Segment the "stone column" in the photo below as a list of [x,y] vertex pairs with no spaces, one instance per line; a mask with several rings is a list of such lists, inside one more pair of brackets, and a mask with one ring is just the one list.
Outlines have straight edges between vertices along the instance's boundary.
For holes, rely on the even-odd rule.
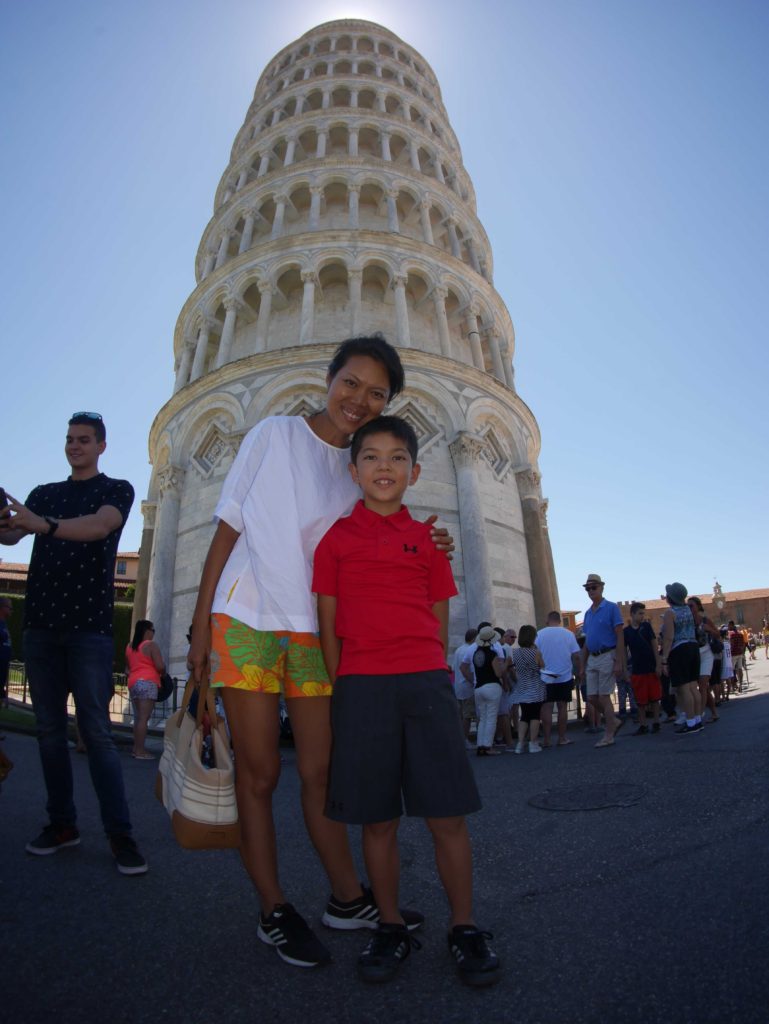
[[156,503],[144,501],[141,504],[141,511],[144,522],[140,546],[131,627],[133,632],[136,622],[146,618],[147,596],[157,508]]
[[255,210],[249,210],[245,215],[243,231],[242,232],[238,250],[239,255],[246,252],[251,246],[255,216]]
[[359,229],[359,201],[360,187],[356,185],[349,185],[348,190],[349,218],[349,229]]
[[248,167],[244,167],[240,172],[238,180],[236,186],[236,191],[240,191],[246,185],[248,176]]
[[296,145],[296,136],[291,136],[287,138],[287,143],[283,166],[286,167],[290,166],[294,161]]
[[382,159],[389,162],[392,160],[390,148],[390,132],[382,131],[381,140]]
[[284,195],[279,195],[275,197],[276,208],[271,231],[271,239],[276,239],[282,235],[285,212],[285,208],[288,198]]
[[[359,90],[356,88],[352,88],[350,91],[350,105],[353,109],[358,107]],[[354,63],[353,68],[353,74],[357,73],[356,66]]]
[[418,145],[413,139],[409,141],[409,148],[411,164],[412,168],[419,173],[421,170],[418,151]]
[[503,366],[506,382],[511,389],[515,392],[515,372],[510,351],[508,349],[503,352]]
[[399,225],[397,209],[397,191],[393,190],[388,190],[386,194],[388,229],[389,231],[399,233]]
[[184,338],[183,344],[174,384],[174,394],[189,382],[191,365],[194,353],[194,343],[188,339]]
[[329,109],[331,104],[331,93],[329,89],[324,89],[322,95],[322,102],[321,109]]
[[540,493],[540,475],[532,466],[516,473],[521,504],[529,565],[531,577],[536,620],[536,624],[540,629],[545,625],[548,612],[552,610],[558,610],[557,597],[549,540],[546,529],[543,525],[543,504]]
[[255,345],[255,349],[257,353],[267,351],[267,346],[269,326],[271,314],[271,308],[273,289],[272,284],[262,282],[258,284],[260,295],[260,304],[257,323]]
[[274,110],[272,117],[270,126],[275,126],[280,122],[281,108],[279,107]]
[[362,297],[362,271],[358,269],[352,269],[348,271],[348,286],[349,300],[351,312],[351,336],[354,337],[360,335],[361,325]]
[[468,238],[466,242],[470,262],[473,268],[477,273],[481,274],[481,269],[475,244],[472,238]]
[[440,345],[442,355],[449,357],[451,350],[450,336],[447,316],[446,312],[445,301],[448,295],[448,289],[441,287],[436,287],[433,292],[433,296],[436,320],[437,321]]
[[196,345],[195,352],[190,378],[190,382],[196,380],[204,373],[210,332],[214,322],[211,317],[206,317],[202,320]]
[[449,236],[451,252],[454,257],[461,260],[461,252],[458,239],[455,222],[451,219],[447,219],[447,227]]
[[171,636],[171,614],[175,567],[180,502],[183,490],[185,473],[181,468],[170,465],[159,471],[158,480],[160,496],[157,512],[157,523],[152,551],[147,598],[148,614],[155,626],[155,638],[165,658],[168,658]]
[[434,245],[434,241],[430,217],[431,204],[429,200],[422,200],[420,204],[420,209],[421,223],[424,240],[427,244]]
[[490,331],[487,336],[487,341],[490,351],[492,362],[494,375],[502,384],[506,383],[504,368],[502,358],[499,335]]
[[205,265],[202,272],[201,279],[205,279],[213,270],[216,257],[215,253],[211,251],[206,253]]
[[358,157],[358,147],[359,135],[358,128],[350,128],[348,136],[348,155],[351,157]]
[[325,158],[328,133],[326,129],[319,128],[317,132],[316,153],[316,159]]
[[478,328],[477,317],[477,311],[471,310],[465,318],[465,325],[473,359],[473,363],[478,370],[485,371],[485,367]]
[[257,177],[260,178],[268,173],[269,167],[270,153],[268,152],[260,154],[260,163]]
[[222,235],[216,258],[215,269],[219,269],[227,259],[228,253],[228,248],[231,235],[231,230],[226,227]]
[[475,627],[479,621],[495,621],[493,589],[485,519],[483,513],[478,470],[482,458],[483,440],[465,432],[461,432],[449,446],[455,469],[462,550],[462,562],[468,623]]
[[406,275],[395,275],[393,279],[393,285],[395,296],[397,337],[399,346],[404,347],[410,347],[410,332],[405,287],[407,280]]
[[323,190],[320,186],[310,186],[310,194],[311,198],[308,222],[308,230],[314,231],[318,230],[319,224],[321,201]]
[[300,337],[300,344],[305,344],[313,340],[314,330],[314,299],[316,278],[313,271],[302,271],[301,276],[304,285],[301,314]]
[[296,103],[295,107],[294,116],[297,116],[304,112],[305,98],[303,95],[299,95],[296,99]]
[[433,156],[433,164],[437,180],[441,183],[445,185],[445,178],[442,167],[440,156],[436,152]]
[[229,362],[234,335],[238,310],[243,309],[243,304],[238,300],[234,298],[229,298],[224,301],[226,313],[215,365],[217,369]]

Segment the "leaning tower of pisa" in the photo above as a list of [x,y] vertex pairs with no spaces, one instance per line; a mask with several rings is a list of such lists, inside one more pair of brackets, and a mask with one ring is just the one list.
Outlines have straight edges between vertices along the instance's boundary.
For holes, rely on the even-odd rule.
[[516,393],[513,374],[514,332],[510,316],[493,283],[493,257],[436,77],[422,56],[387,29],[366,21],[345,20],[319,25],[276,55],[261,75],[215,195],[213,214],[202,235],[195,262],[195,286],[179,314],[174,337],[175,377],[173,395],[156,416],[148,439],[152,473],[145,515],[135,613],[153,618],[162,647],[171,652],[171,670],[180,670],[201,567],[213,530],[212,515],[224,478],[244,434],[265,415],[306,413],[323,405],[325,369],[337,343],[347,337],[379,331],[400,349],[408,387],[390,409],[411,421],[420,440],[421,479],[407,496],[415,517],[437,513],[456,539],[454,569],[460,592],[451,609],[452,642],[484,617],[516,628],[528,620],[540,623],[558,601],[537,461],[541,440],[534,416]]

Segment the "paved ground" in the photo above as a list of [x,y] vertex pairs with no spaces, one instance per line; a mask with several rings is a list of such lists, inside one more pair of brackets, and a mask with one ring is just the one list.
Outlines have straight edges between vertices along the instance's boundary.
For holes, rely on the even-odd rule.
[[[723,707],[721,721],[697,736],[675,737],[668,725],[660,735],[633,738],[629,724],[613,748],[594,750],[594,738],[573,727],[574,746],[533,755],[473,761],[486,806],[473,820],[478,921],[493,931],[505,966],[504,980],[492,991],[468,991],[455,980],[444,944],[445,909],[424,828],[409,820],[402,827],[403,874],[402,901],[427,913],[422,946],[390,986],[365,987],[355,978],[354,963],[365,934],[323,932],[336,962],[322,971],[301,971],[283,964],[255,938],[256,903],[235,853],[192,853],[176,848],[163,810],[152,795],[155,766],[122,756],[138,839],[152,866],[146,877],[118,876],[102,838],[84,757],[74,756],[83,845],[44,859],[25,855],[23,846],[45,820],[35,740],[11,734],[3,746],[17,765],[0,793],[0,922],[4,939],[0,1015],[9,1024],[28,1024],[53,1017],[61,1024],[71,1022],[271,1022],[434,1024],[438,1022],[528,1022],[764,1023],[769,1005],[769,790],[769,661],[751,667],[752,689]],[[325,884],[301,825],[293,754],[289,751],[276,801],[284,882],[291,899],[315,921],[324,908]],[[605,798],[608,783],[636,802],[589,811],[552,811],[531,806],[530,799]]]

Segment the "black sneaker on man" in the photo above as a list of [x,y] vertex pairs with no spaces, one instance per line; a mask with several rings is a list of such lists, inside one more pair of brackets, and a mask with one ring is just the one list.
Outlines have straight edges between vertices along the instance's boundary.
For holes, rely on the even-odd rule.
[[277,953],[284,961],[293,965],[307,968],[326,965],[331,962],[332,957],[328,950],[317,938],[307,923],[290,903],[285,903],[275,907],[271,914],[266,918],[260,912],[257,935],[260,940],[275,947]]
[[494,937],[488,931],[481,931],[474,926],[460,925],[452,928],[448,935],[449,950],[454,958],[460,979],[466,984],[476,987],[488,986],[497,982],[501,974],[501,967],[499,959],[488,944],[488,940]]
[[[331,896],[321,920],[324,926],[339,930],[376,929],[379,923],[380,915],[371,889],[363,886],[361,896],[350,902],[343,902]],[[401,908],[400,912],[409,931],[419,928],[424,922],[424,915],[416,911]]]
[[110,837],[110,845],[119,873],[126,875],[138,875],[146,873],[148,869],[147,861],[140,853],[134,840],[130,835],[118,834]]
[[78,830],[73,826],[68,826],[49,824],[43,828],[40,834],[26,845],[25,849],[27,853],[43,856],[53,854],[66,847],[73,847],[80,844],[80,838]]
[[358,974],[363,981],[371,983],[380,983],[392,980],[403,962],[409,955],[412,944],[419,948],[421,944],[411,936],[406,926],[398,923],[379,923],[376,930],[358,959]]

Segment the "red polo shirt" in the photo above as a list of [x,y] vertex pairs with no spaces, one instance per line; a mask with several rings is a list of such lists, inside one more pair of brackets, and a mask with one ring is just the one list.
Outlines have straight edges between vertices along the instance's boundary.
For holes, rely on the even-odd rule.
[[446,658],[440,636],[440,624],[431,611],[434,604],[457,594],[449,559],[436,549],[430,537],[431,526],[413,520],[405,506],[392,515],[382,516],[365,508],[360,499],[349,516],[338,520],[322,538],[315,552],[312,590],[316,593],[337,597],[336,634],[342,641],[339,675],[357,674],[376,675],[417,672],[446,667]]

